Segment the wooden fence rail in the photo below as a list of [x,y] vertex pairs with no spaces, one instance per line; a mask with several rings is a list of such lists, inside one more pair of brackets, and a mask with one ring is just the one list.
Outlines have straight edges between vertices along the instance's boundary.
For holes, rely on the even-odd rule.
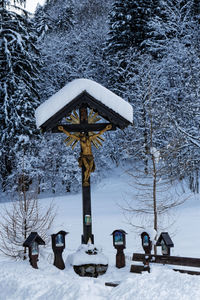
[[[146,254],[134,253],[132,259],[132,261],[143,262],[143,266],[139,265],[132,265],[131,268],[130,272],[136,273],[140,273],[145,270],[150,271],[149,264],[150,263],[156,263],[166,265],[171,265],[182,266],[200,268],[200,258],[194,258],[184,257],[172,256],[154,255],[150,254],[148,255]],[[174,271],[178,271],[182,273],[187,273],[191,275],[200,275],[200,272],[196,271],[179,269],[175,268],[177,269],[173,269]]]

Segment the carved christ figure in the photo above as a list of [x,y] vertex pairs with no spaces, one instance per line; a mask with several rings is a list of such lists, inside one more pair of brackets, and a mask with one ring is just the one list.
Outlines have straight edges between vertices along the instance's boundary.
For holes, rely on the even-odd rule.
[[58,126],[58,129],[63,132],[68,136],[80,142],[81,147],[81,151],[79,159],[79,167],[82,167],[83,164],[85,168],[83,186],[89,186],[89,182],[88,182],[90,175],[91,172],[94,172],[95,168],[94,158],[92,152],[91,142],[108,130],[112,129],[112,124],[108,124],[103,130],[96,134],[87,135],[84,133],[80,133],[76,135],[70,133],[63,128],[63,126]]

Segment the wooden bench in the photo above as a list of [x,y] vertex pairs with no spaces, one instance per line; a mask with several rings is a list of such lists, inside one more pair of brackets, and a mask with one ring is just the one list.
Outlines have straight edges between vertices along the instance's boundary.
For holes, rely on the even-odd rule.
[[[200,258],[179,257],[175,256],[171,256],[147,254],[134,253],[132,259],[132,261],[138,262],[142,262],[144,264],[142,265],[132,265],[130,271],[131,272],[136,273],[140,273],[140,275],[143,271],[147,271],[150,272],[150,264],[154,263],[166,265],[172,265],[189,267],[200,268]],[[172,269],[175,271],[177,271],[182,273],[186,273],[192,275],[200,275],[200,271],[183,269],[175,268]]]

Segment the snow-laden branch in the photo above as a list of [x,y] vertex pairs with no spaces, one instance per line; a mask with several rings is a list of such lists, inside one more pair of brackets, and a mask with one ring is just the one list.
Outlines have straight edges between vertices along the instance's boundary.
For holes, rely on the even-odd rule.
[[173,120],[176,127],[178,131],[179,131],[186,136],[189,140],[189,141],[195,145],[200,148],[200,137],[196,137],[192,135],[187,132],[181,127],[180,127],[176,121],[174,120]]

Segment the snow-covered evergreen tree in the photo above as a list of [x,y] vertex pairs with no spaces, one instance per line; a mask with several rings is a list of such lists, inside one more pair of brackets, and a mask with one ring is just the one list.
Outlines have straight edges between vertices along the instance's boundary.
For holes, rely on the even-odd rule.
[[113,6],[109,16],[109,25],[110,29],[109,34],[107,51],[111,54],[121,51],[125,50],[131,47],[135,47],[140,48],[141,44],[146,38],[148,27],[147,25],[149,21],[155,14],[158,1],[137,1],[121,0],[117,0],[113,2]]
[[[17,151],[25,151],[30,144],[30,140],[36,136],[36,130],[34,116],[34,110],[39,103],[37,75],[38,57],[38,52],[35,46],[35,36],[32,23],[22,9],[20,14],[13,10],[10,1],[2,1],[1,8],[1,32],[0,41],[1,45],[0,66],[0,101],[1,105],[0,110],[0,120],[1,136],[0,140],[1,156],[0,167],[3,184],[6,185],[6,179],[13,171],[17,163],[15,160]],[[26,1],[15,1],[13,4],[22,3]]]
[[135,76],[134,64],[138,57],[134,53],[140,50],[144,51],[145,44],[144,42],[148,35],[149,26],[148,25],[149,21],[159,12],[158,5],[158,1],[129,1],[115,0],[109,16],[109,29],[107,43],[105,50],[105,56],[107,63],[107,75],[108,87],[121,96],[130,101],[128,85],[129,78]]

